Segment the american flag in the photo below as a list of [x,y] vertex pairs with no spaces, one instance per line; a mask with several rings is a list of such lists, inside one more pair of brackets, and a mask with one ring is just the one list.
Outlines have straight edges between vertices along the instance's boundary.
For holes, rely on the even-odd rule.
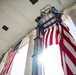
[[60,37],[58,27],[55,25],[53,25],[53,26],[49,28],[44,31],[43,40],[42,38],[43,42],[44,49],[53,44],[58,44],[59,42],[59,35]]
[[[73,37],[69,31],[68,27],[63,23],[62,24],[57,26],[55,23],[54,25],[50,27],[45,30],[44,29],[44,33],[43,37],[40,33],[41,39],[42,37],[41,43],[42,41],[41,45],[44,46],[44,50],[45,49],[49,46],[55,44],[59,44],[61,55],[61,60],[64,73],[64,75],[75,75],[76,73],[76,43]],[[45,22],[54,16],[51,14],[49,14],[49,15],[41,19],[40,22],[41,24]],[[54,18],[53,20],[48,22],[49,23],[44,24],[47,26],[53,22],[54,21],[56,20]]]
[[17,51],[16,49],[15,51],[11,52],[7,58],[6,62],[2,71],[0,74],[1,75],[7,74],[8,71],[12,62]]
[[73,37],[70,33],[67,27],[61,24],[62,25],[60,25],[62,29],[61,33],[61,37],[59,45],[60,47],[61,55],[61,59],[62,65],[64,72],[65,75],[75,75],[76,73],[76,45],[75,41]]
[[14,48],[13,51],[10,52],[8,56],[5,64],[3,69],[0,74],[0,75],[4,75],[7,74],[11,64],[18,50],[19,44],[20,46],[21,41],[18,43],[17,44]]
[[[52,24],[54,25],[44,30],[44,34],[43,36],[40,32],[40,37],[43,39],[41,40],[43,47],[44,45],[44,49],[53,44],[58,44],[59,42],[60,35],[59,32],[59,28],[56,24]],[[50,21],[46,23],[45,22],[51,18],[54,17],[54,14],[51,13],[41,19],[40,22],[41,26],[44,22],[45,23],[44,26],[45,27],[49,25],[56,20],[55,18]],[[40,44],[41,44],[41,43],[40,42]]]

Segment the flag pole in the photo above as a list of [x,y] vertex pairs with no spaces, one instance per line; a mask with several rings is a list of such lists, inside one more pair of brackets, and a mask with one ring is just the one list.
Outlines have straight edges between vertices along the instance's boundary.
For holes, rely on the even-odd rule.
[[32,55],[33,59],[32,74],[33,75],[42,75],[42,66],[40,62],[38,61],[38,57],[41,50],[40,45],[40,28],[38,27],[35,29],[37,30],[36,34],[36,38],[34,40],[34,54]]

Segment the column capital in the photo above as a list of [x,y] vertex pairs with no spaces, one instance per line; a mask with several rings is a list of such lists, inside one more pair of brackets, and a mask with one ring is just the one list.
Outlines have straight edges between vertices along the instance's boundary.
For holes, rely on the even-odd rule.
[[76,10],[76,3],[73,4],[69,6],[63,10],[64,15],[70,16],[69,15],[69,13],[74,10]]
[[36,34],[36,30],[35,29],[29,34],[28,35],[29,37],[37,35]]

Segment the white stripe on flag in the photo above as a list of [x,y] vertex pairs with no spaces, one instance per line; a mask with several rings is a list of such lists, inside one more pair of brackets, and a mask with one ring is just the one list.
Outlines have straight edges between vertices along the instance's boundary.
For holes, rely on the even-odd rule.
[[63,51],[62,52],[62,59],[63,65],[64,75],[67,75],[66,65],[65,60],[65,55]]
[[63,42],[65,46],[68,50],[68,52],[69,50],[76,59],[76,54],[74,53],[76,53],[71,45],[64,39]]
[[[46,18],[46,21],[50,19],[50,18],[49,14]],[[50,20],[47,24],[48,26],[50,24]]]
[[76,67],[71,61],[67,55],[65,53],[66,61],[66,62],[73,74],[76,74]]
[[52,29],[51,27],[50,29],[47,40],[47,47],[50,46],[50,37]]
[[[76,55],[75,56],[76,51],[75,53],[76,49],[76,46],[74,38],[72,37],[67,28],[63,25],[61,25],[62,32],[61,33],[62,37],[61,35],[62,38],[61,39],[62,45],[60,45],[62,48],[65,54],[65,58],[64,58],[66,62],[66,66],[65,66],[67,70],[67,74],[68,75],[71,73],[71,75],[74,75],[75,72],[76,74],[75,70],[76,72],[76,67],[74,67],[76,64],[75,60],[76,61],[75,59]],[[64,70],[64,74],[65,72],[66,70]],[[74,71],[71,70],[75,69],[74,70]]]
[[44,36],[44,41],[43,39],[44,43],[44,50],[46,46],[46,36],[48,32],[48,30],[46,30],[46,32]]
[[[60,40],[60,31],[58,34],[58,44]],[[57,25],[56,30],[59,31],[59,27],[58,29],[59,25],[58,27]]]
[[[42,20],[42,24],[47,21],[47,17],[46,17]],[[47,26],[47,22],[46,24],[43,26]]]
[[70,36],[64,29],[64,32],[65,36],[69,38],[72,43],[76,46],[75,41],[72,36]]

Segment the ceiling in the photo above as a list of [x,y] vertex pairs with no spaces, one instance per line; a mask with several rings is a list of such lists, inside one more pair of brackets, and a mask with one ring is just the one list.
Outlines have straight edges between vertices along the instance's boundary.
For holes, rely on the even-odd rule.
[[[14,44],[24,36],[30,32],[35,28],[37,24],[35,22],[36,17],[40,15],[40,9],[41,9],[48,4],[49,4],[56,7],[57,9],[61,11],[62,10],[71,4],[74,4],[72,3],[76,2],[76,0],[40,0],[35,4],[33,6],[29,0],[0,0],[0,55],[5,52]],[[6,26],[10,28],[6,31],[2,29],[3,25],[7,25]]]

